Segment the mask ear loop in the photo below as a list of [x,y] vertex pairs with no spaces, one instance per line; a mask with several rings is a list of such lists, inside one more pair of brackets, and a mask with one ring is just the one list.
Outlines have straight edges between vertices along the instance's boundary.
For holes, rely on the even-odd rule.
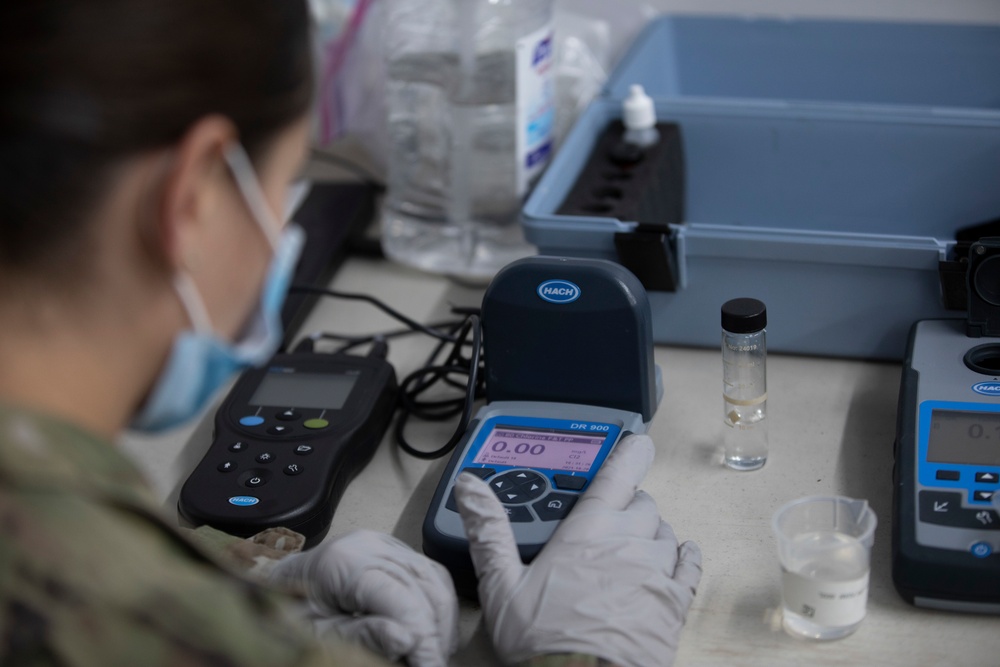
[[173,284],[176,292],[195,332],[199,334],[214,335],[214,330],[206,307],[192,279],[187,273],[178,272],[174,275]]
[[271,246],[272,251],[276,251],[280,243],[280,224],[269,208],[251,162],[242,146],[237,142],[226,148],[223,155],[233,175],[235,182],[258,225],[262,230]]
[[[277,224],[269,210],[249,159],[241,145],[237,144],[230,145],[224,152],[224,158],[233,174],[236,183],[253,217],[266,236],[273,252],[277,249],[279,241]],[[192,278],[186,272],[178,271],[173,278],[173,286],[195,332],[204,335],[217,335],[204,302]]]

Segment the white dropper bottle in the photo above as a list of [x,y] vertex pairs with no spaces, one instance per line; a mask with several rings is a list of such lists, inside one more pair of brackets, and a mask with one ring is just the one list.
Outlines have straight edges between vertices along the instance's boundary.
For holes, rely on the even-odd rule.
[[659,141],[659,134],[656,128],[656,117],[653,101],[645,92],[643,86],[638,84],[632,84],[629,89],[629,94],[622,102],[622,121],[625,127],[623,140],[627,143],[643,147],[651,146]]

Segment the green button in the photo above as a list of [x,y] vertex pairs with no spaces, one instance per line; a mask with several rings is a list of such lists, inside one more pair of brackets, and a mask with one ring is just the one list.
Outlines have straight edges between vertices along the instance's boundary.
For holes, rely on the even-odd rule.
[[308,429],[319,429],[326,428],[329,424],[328,420],[320,418],[312,418],[304,421],[303,425]]

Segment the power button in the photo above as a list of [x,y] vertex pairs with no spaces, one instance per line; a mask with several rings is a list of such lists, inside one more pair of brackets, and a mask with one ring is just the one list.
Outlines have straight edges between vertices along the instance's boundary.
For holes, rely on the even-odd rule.
[[986,542],[980,541],[971,545],[970,552],[973,556],[980,558],[988,557],[993,552],[991,545]]

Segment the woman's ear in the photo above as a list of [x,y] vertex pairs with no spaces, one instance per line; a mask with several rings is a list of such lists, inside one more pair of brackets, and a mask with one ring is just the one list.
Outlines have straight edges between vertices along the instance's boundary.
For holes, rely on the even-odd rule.
[[236,128],[228,118],[218,115],[212,115],[201,118],[189,128],[171,152],[165,172],[153,235],[163,259],[171,269],[182,268],[195,272],[201,259],[199,254],[206,246],[204,235],[210,232],[207,226],[218,206],[218,199],[225,185],[227,176],[222,152],[239,137]]

